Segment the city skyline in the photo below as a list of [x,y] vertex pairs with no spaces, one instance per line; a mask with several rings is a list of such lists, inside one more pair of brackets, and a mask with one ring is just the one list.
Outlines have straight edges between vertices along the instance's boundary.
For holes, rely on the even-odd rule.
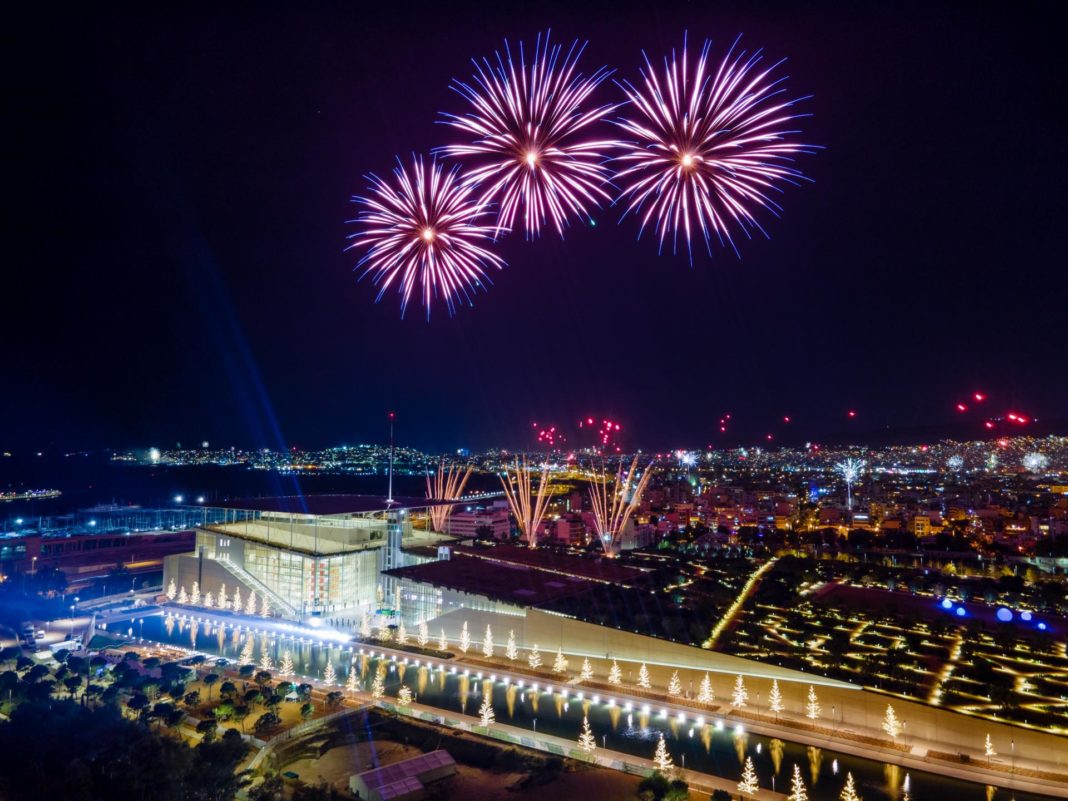
[[[1037,13],[1006,28],[997,9],[850,10],[629,5],[604,13],[542,6],[433,17],[433,38],[403,24],[396,12],[315,8],[299,14],[278,9],[251,17],[222,11],[210,27],[191,16],[160,25],[142,17],[68,14],[56,23],[25,12],[16,54],[49,54],[16,95],[21,150],[29,156],[16,165],[15,251],[9,295],[17,299],[0,318],[8,353],[4,447],[114,447],[207,440],[276,447],[379,438],[385,410],[397,411],[406,441],[432,450],[522,445],[532,420],[564,426],[589,413],[621,420],[634,445],[657,448],[755,443],[771,432],[792,442],[956,422],[955,403],[980,390],[1001,415],[1012,409],[1043,420],[1064,419],[1068,380],[1057,368],[1059,325],[1051,300],[1068,289],[1059,268],[1058,196],[1047,190],[1065,170],[1063,148],[1046,122],[1047,97],[1063,73],[1049,27]],[[432,149],[446,137],[437,112],[459,108],[448,80],[469,74],[469,59],[552,27],[557,41],[590,40],[583,64],[617,69],[616,78],[637,79],[643,47],[653,56],[708,36],[718,54],[736,38],[785,62],[791,88],[811,94],[805,134],[827,149],[802,164],[814,183],[782,195],[782,219],[766,218],[770,235],[694,257],[662,255],[608,204],[591,214],[597,225],[544,233],[531,244],[514,234],[499,246],[509,265],[473,306],[426,322],[416,313],[401,322],[393,299],[374,305],[375,288],[357,280],[356,256],[342,251],[365,172],[386,172],[396,155]],[[1026,137],[1027,147],[1006,149],[998,143],[1010,129]],[[776,423],[787,415],[802,434],[792,437]],[[736,422],[722,438],[717,420],[730,412]]]

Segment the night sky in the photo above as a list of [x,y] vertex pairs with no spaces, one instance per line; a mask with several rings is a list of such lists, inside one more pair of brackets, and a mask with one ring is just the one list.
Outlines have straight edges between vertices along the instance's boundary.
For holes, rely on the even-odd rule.
[[[990,393],[990,414],[1014,408],[1044,418],[1068,416],[1068,280],[1065,269],[1066,137],[1060,119],[1067,74],[1055,4],[868,6],[694,2],[481,4],[449,10],[401,3],[247,4],[239,10],[154,16],[87,5],[65,14],[49,4],[9,11],[5,37],[8,137],[4,206],[8,230],[0,318],[0,448],[82,448],[188,444],[314,446],[384,439],[386,409],[397,410],[399,442],[429,449],[529,445],[531,420],[569,427],[580,415],[609,415],[624,423],[626,445],[659,448],[758,441],[787,413],[794,419],[791,439],[830,436],[844,429],[846,409],[857,409],[856,433],[952,422],[954,403],[978,389]],[[395,157],[456,139],[435,117],[464,107],[448,79],[469,77],[469,59],[551,27],[556,40],[589,39],[585,71],[607,64],[635,80],[643,47],[657,60],[690,33],[691,42],[710,36],[719,55],[736,36],[786,63],[793,95],[812,94],[804,139],[827,147],[800,165],[815,182],[785,194],[783,219],[763,217],[772,239],[744,241],[740,260],[727,250],[672,257],[609,207],[593,213],[597,224],[529,243],[515,233],[501,247],[509,266],[485,295],[451,319],[439,308],[429,324],[416,304],[402,321],[395,294],[376,305],[370,281],[358,282],[344,238],[366,171],[387,172]],[[730,437],[718,435],[718,418],[732,412]]]

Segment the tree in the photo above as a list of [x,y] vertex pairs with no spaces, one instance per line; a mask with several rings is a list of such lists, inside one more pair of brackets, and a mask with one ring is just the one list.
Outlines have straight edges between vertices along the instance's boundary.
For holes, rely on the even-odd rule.
[[751,757],[747,756],[741,779],[737,786],[739,793],[749,796],[754,795],[759,789],[759,784],[757,775]]
[[901,730],[901,725],[892,706],[888,704],[882,724],[882,728],[892,739],[896,739]]
[[593,679],[594,675],[591,663],[588,658],[584,658],[579,677],[581,681],[588,681]]
[[461,651],[466,654],[470,646],[470,636],[466,619],[463,623],[460,637],[459,646]]
[[172,577],[168,585],[168,588],[166,594],[169,599],[173,601],[177,596],[177,592],[176,583],[173,577]]
[[535,643],[529,653],[528,660],[529,665],[532,669],[536,669],[540,667],[542,663],[538,645]]
[[674,766],[673,761],[667,749],[663,734],[661,731],[653,760],[656,770],[660,771],[665,773],[672,770]]
[[997,753],[993,746],[991,737],[989,733],[987,733],[985,738],[984,749],[984,755],[987,757],[989,766],[991,758],[997,755]]
[[699,686],[698,698],[697,699],[699,703],[710,704],[714,701],[714,696],[709,673],[706,672]]
[[638,686],[643,689],[651,689],[651,683],[648,669],[645,663],[643,662],[640,667],[637,682]]
[[588,721],[588,717],[584,714],[582,730],[578,739],[578,748],[585,753],[590,754],[596,749],[596,742]]
[[236,695],[237,689],[235,684],[231,681],[225,681],[220,686],[220,696],[230,700]]
[[191,691],[184,696],[183,701],[187,706],[193,708],[199,706],[200,702],[200,695],[199,691]]
[[259,614],[263,617],[270,617],[272,612],[270,603],[265,595],[260,595],[260,609]]
[[427,647],[429,640],[428,626],[425,619],[419,622],[418,627],[417,643],[419,647],[424,649]]
[[217,734],[218,728],[218,722],[213,718],[207,718],[198,722],[196,728],[196,732],[202,735],[202,742],[209,743],[213,742]]
[[554,660],[552,667],[553,672],[563,674],[567,671],[568,661],[564,656],[561,649],[558,649],[558,652]]
[[306,721],[314,714],[314,705],[310,702],[304,702],[300,708],[300,713],[302,720]]
[[506,648],[506,656],[509,660],[514,662],[518,657],[518,650],[514,633],[514,630],[510,630]]
[[350,665],[345,686],[346,691],[350,693],[356,693],[359,689],[358,685],[357,672],[354,665]]
[[488,658],[492,658],[494,654],[494,645],[492,635],[491,627],[488,623],[486,626],[482,650],[484,656]]
[[365,611],[361,617],[359,633],[362,639],[370,639],[372,635],[372,629],[370,617]]
[[330,709],[335,709],[339,707],[343,700],[343,693],[339,691],[335,690],[326,694],[326,706]]
[[682,692],[682,687],[678,671],[677,670],[672,673],[667,689],[667,694],[670,696],[679,696]]
[[808,801],[807,791],[803,781],[800,767],[795,763],[793,767],[793,772],[791,782],[791,792],[785,801]]
[[439,650],[443,652],[448,650],[448,642],[444,628],[441,628],[441,630],[438,644]]
[[847,772],[847,779],[840,796],[841,801],[862,801],[856,790],[854,781],[851,772]]
[[242,732],[244,732],[244,722],[250,713],[250,707],[246,704],[239,704],[234,706],[234,720],[241,725]]
[[809,685],[806,708],[806,715],[809,719],[814,720],[818,719],[821,712],[821,708],[813,685]]
[[195,606],[199,606],[201,602],[201,594],[198,581],[194,581],[190,597],[190,603]]
[[777,716],[784,710],[784,706],[777,679],[774,679],[771,690],[769,694],[769,709]]
[[479,710],[480,722],[480,726],[488,729],[490,725],[494,723],[495,719],[494,711],[490,700],[489,693],[484,693],[482,703]]
[[279,668],[280,675],[285,676],[293,675],[294,671],[294,664],[289,650],[287,648],[284,652]]
[[214,608],[214,604],[215,604],[213,595],[209,590],[204,596],[204,606],[209,609]]
[[251,633],[246,636],[246,640],[243,648],[239,656],[239,661],[244,664],[252,664],[254,657],[254,641]]
[[382,698],[385,693],[384,681],[386,669],[384,664],[379,663],[371,689],[373,699],[377,700]]
[[402,620],[398,626],[396,636],[396,641],[399,646],[406,646],[408,643],[408,634],[406,628]]
[[273,663],[269,654],[265,647],[263,647],[261,653],[261,658],[259,664],[260,671],[270,671],[274,668]]
[[323,676],[323,682],[329,686],[336,684],[336,673],[334,668],[332,662],[328,660],[325,666]]
[[608,682],[613,685],[620,685],[622,682],[622,675],[621,670],[615,658],[613,658],[608,677]]
[[178,604],[185,605],[189,603],[189,597],[184,586],[182,586],[179,590],[178,594],[176,599]]
[[204,685],[208,691],[208,702],[211,703],[212,689],[215,684],[219,682],[220,676],[214,673],[208,673],[202,680]]
[[270,683],[273,678],[273,676],[271,672],[267,670],[259,670],[254,675],[253,679],[260,688],[261,692],[265,692]]
[[397,700],[398,706],[407,707],[411,705],[413,696],[411,690],[406,685],[402,685],[398,691]]
[[738,673],[732,694],[732,706],[737,709],[745,708],[747,706],[748,692],[745,686],[744,679],[742,675]]
[[[251,591],[245,606],[245,611],[246,615],[255,615],[259,604],[256,602],[259,600],[255,591]],[[263,602],[263,606],[266,610],[266,600],[264,597]],[[239,593],[235,593],[236,600],[240,599]],[[237,605],[235,600],[235,606]]]
[[221,584],[218,592],[217,605],[218,609],[224,610],[229,608],[229,602],[225,583]]

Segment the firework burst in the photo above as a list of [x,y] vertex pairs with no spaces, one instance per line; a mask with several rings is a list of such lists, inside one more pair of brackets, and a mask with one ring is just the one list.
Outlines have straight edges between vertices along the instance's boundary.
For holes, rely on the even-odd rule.
[[583,139],[590,127],[618,107],[612,104],[596,105],[590,96],[612,72],[603,67],[586,77],[576,67],[586,45],[575,40],[565,54],[561,45],[551,45],[549,33],[537,37],[532,59],[528,63],[522,42],[518,48],[518,64],[508,43],[490,59],[473,60],[475,70],[471,84],[454,79],[452,86],[473,108],[464,115],[443,114],[444,122],[470,136],[470,142],[442,147],[437,151],[449,156],[471,158],[476,162],[467,179],[480,183],[483,200],[499,202],[498,226],[511,231],[521,207],[527,238],[538,236],[543,225],[551,223],[561,235],[570,217],[588,218],[588,208],[612,199],[604,187],[610,176],[604,162],[616,142]]
[[651,223],[657,232],[661,250],[670,234],[676,252],[680,233],[692,255],[691,238],[700,230],[710,254],[712,236],[738,253],[732,234],[740,231],[750,238],[754,229],[768,236],[756,217],[761,208],[777,216],[782,209],[772,197],[786,183],[795,185],[806,178],[791,165],[795,154],[815,152],[816,148],[796,142],[795,120],[806,115],[795,112],[794,105],[807,98],[785,98],[784,77],[773,76],[782,61],[764,67],[762,50],[750,54],[734,45],[715,69],[709,64],[711,42],[706,39],[699,58],[691,64],[685,38],[681,55],[665,58],[661,75],[646,56],[638,87],[626,81],[619,84],[629,101],[628,116],[615,121],[630,138],[615,158],[618,167],[613,180],[622,187],[617,201],[626,205],[624,215],[634,213],[641,218],[641,232]]
[[398,159],[392,184],[373,174],[368,175],[368,195],[353,198],[363,209],[354,221],[361,229],[347,237],[353,242],[348,248],[366,247],[367,251],[355,269],[363,269],[361,279],[369,274],[379,290],[376,302],[394,285],[401,296],[402,318],[417,284],[428,319],[434,299],[445,303],[451,316],[459,299],[472,305],[472,294],[491,282],[486,272],[491,268],[502,268],[506,263],[484,245],[497,236],[498,228],[481,222],[490,213],[473,195],[473,187],[464,180],[458,168],[447,170],[433,159],[428,166],[421,156],[413,155],[410,171]]

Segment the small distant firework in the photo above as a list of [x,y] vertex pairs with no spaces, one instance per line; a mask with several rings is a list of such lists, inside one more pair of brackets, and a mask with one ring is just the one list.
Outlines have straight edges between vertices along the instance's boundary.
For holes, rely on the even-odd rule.
[[610,476],[602,464],[599,477],[590,484],[589,493],[594,519],[594,527],[607,556],[614,556],[619,553],[620,538],[630,518],[640,505],[642,496],[651,477],[652,462],[639,475],[638,466],[638,457],[636,454],[626,472],[621,460],[614,476]]
[[535,432],[536,441],[538,445],[553,448],[566,443],[566,436],[554,425],[547,425],[543,426],[536,422],[532,422],[532,426]]
[[680,464],[684,467],[690,468],[695,466],[698,460],[697,455],[692,451],[676,450],[675,455]]
[[445,303],[451,316],[457,300],[466,300],[470,306],[474,290],[485,289],[488,268],[502,268],[506,262],[482,245],[495,237],[497,228],[479,222],[489,212],[473,198],[473,188],[463,180],[457,167],[446,171],[434,160],[427,167],[422,157],[413,155],[410,171],[397,159],[393,185],[373,174],[367,176],[369,193],[352,199],[364,208],[354,221],[361,229],[347,237],[353,242],[348,248],[367,247],[367,251],[358,264],[380,289],[376,302],[395,284],[401,296],[401,312],[403,316],[417,283],[429,319],[432,302],[436,299]]
[[949,457],[946,463],[948,468],[953,472],[958,472],[964,467],[964,460],[962,456],[958,455],[954,455]]
[[464,115],[443,114],[446,123],[472,137],[468,143],[443,146],[437,151],[449,156],[471,158],[475,162],[468,179],[479,184],[483,200],[499,203],[498,226],[511,231],[521,205],[527,238],[536,237],[544,224],[551,223],[561,235],[569,218],[590,219],[588,208],[612,199],[604,187],[611,175],[605,163],[610,149],[619,143],[584,139],[589,128],[616,108],[614,104],[598,105],[590,100],[595,90],[612,72],[603,67],[586,77],[576,68],[586,45],[575,40],[565,54],[561,45],[551,45],[550,34],[538,35],[530,62],[521,42],[518,47],[518,64],[507,41],[503,52],[495,52],[495,63],[490,59],[474,60],[473,84],[454,80],[452,86],[473,108]]
[[598,420],[592,415],[578,421],[579,429],[590,431],[596,430],[597,446],[605,451],[613,450],[617,453],[621,451],[617,439],[622,425],[607,418]]
[[795,121],[803,116],[793,107],[804,98],[785,99],[784,77],[772,76],[783,61],[764,67],[762,50],[750,53],[733,45],[717,67],[709,64],[711,42],[706,40],[697,61],[690,62],[685,38],[680,58],[673,50],[670,59],[665,58],[661,77],[646,54],[638,87],[626,80],[620,84],[629,102],[629,116],[615,121],[631,140],[621,144],[614,181],[623,188],[617,202],[626,202],[625,215],[633,212],[641,218],[641,232],[651,223],[656,230],[661,250],[670,235],[675,253],[680,233],[692,258],[691,238],[700,232],[711,255],[711,237],[738,252],[732,235],[737,230],[751,238],[754,229],[767,236],[755,213],[761,208],[777,216],[782,209],[770,194],[806,179],[792,164],[794,155],[814,152],[817,148],[796,142]]
[[[467,482],[473,470],[472,466],[464,466],[449,464],[447,468],[445,463],[441,460],[433,477],[427,471],[426,478],[426,495],[427,499],[453,501],[461,498]],[[446,533],[446,525],[453,508],[452,504],[443,504],[428,507],[433,531],[442,533]]]
[[1049,465],[1049,459],[1045,454],[1037,452],[1030,452],[1023,457],[1022,462],[1024,468],[1033,473],[1037,473],[1042,471]]

